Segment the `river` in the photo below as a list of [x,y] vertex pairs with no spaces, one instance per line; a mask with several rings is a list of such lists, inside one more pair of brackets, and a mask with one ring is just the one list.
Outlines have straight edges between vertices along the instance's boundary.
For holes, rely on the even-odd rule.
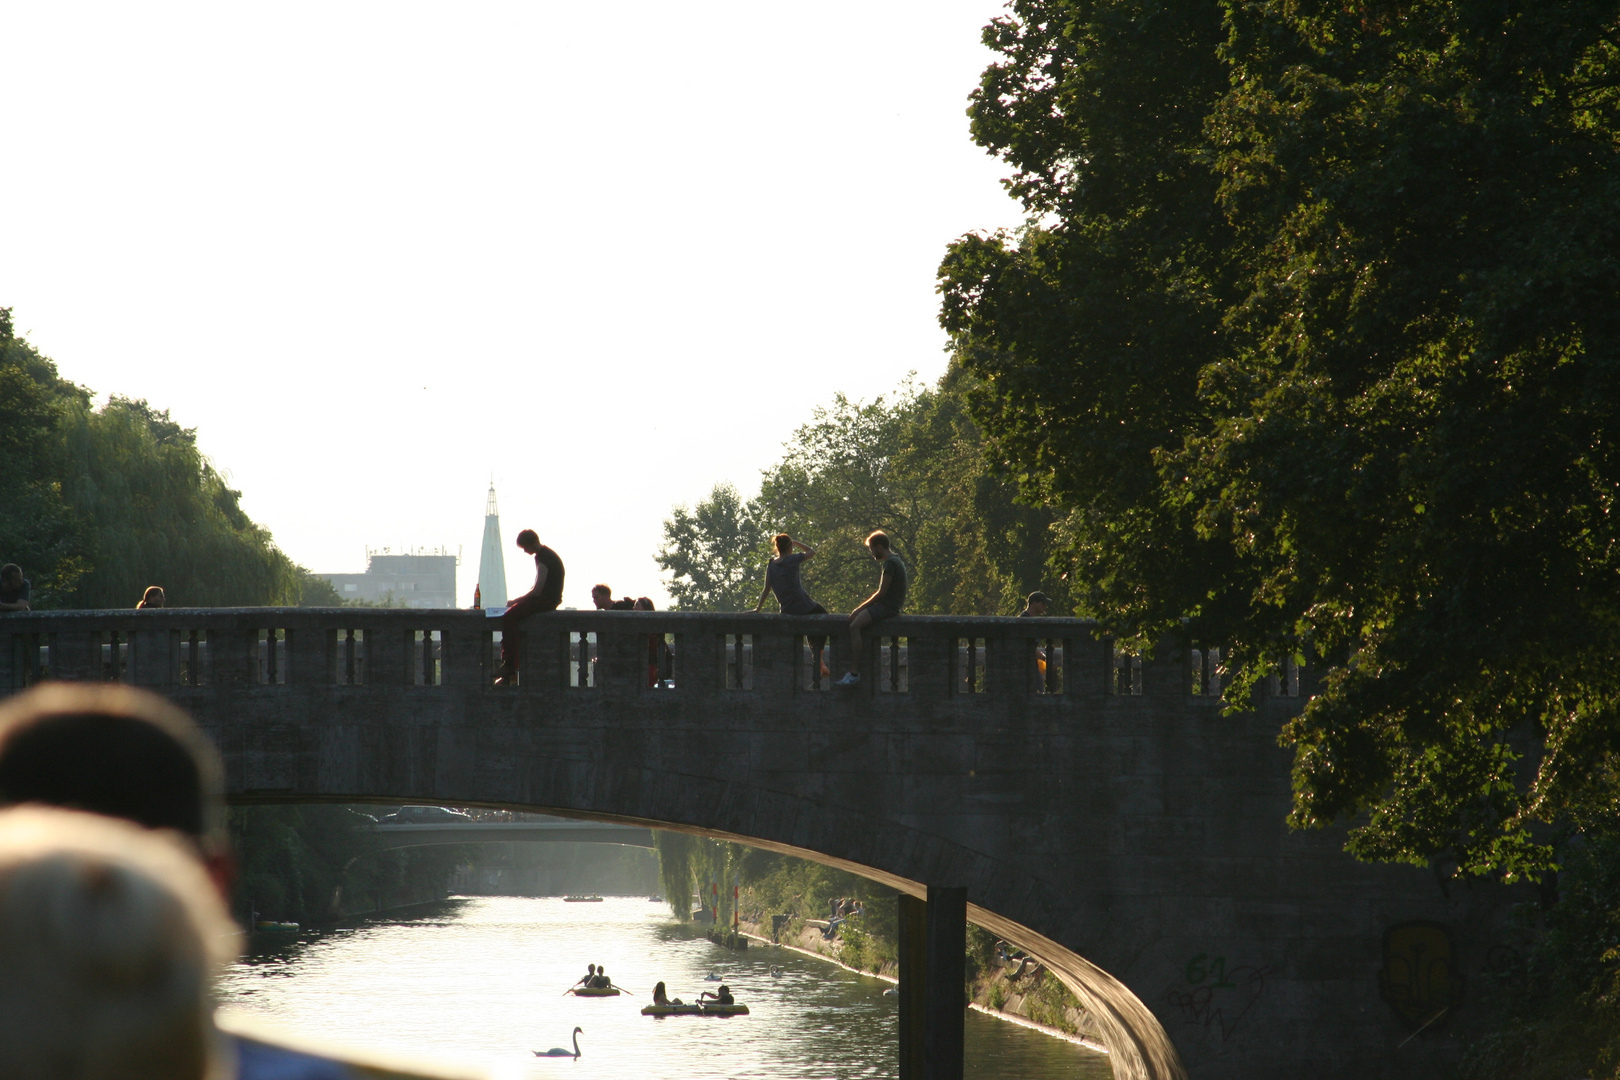
[[[896,998],[883,993],[891,984],[788,950],[764,946],[733,955],[669,919],[668,906],[638,898],[609,898],[600,903],[566,903],[559,898],[480,897],[454,899],[420,913],[279,940],[262,934],[224,979],[224,1003],[324,1041],[480,1066],[503,1078],[543,1078],[565,1072],[576,1080],[829,1080],[897,1074]],[[1111,1076],[1106,1055],[975,1012],[967,1013],[966,1080],[1104,1080]],[[688,1000],[717,985],[703,979],[718,972],[751,1016],[651,1018],[638,1014],[656,981],[666,981],[670,995]],[[583,1000],[563,993],[594,961],[635,996]],[[537,1060],[531,1051],[569,1046],[573,1027],[581,1027],[579,1060]]]

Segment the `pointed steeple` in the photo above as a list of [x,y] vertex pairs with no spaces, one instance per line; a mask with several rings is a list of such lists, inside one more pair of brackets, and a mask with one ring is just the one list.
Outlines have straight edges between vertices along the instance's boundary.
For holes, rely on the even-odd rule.
[[481,592],[482,605],[486,608],[504,608],[508,602],[502,542],[495,488],[491,481],[486,501],[486,511],[477,582]]

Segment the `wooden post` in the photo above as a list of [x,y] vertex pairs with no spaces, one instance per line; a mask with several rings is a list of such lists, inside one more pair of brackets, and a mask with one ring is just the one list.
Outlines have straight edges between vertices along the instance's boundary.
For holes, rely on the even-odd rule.
[[926,929],[927,974],[925,995],[924,1080],[964,1080],[965,1001],[966,893],[965,887],[943,887],[929,885],[928,890]]
[[899,1080],[922,1080],[924,1073],[926,971],[927,959],[927,905],[924,900],[903,893],[898,896],[899,1026]]

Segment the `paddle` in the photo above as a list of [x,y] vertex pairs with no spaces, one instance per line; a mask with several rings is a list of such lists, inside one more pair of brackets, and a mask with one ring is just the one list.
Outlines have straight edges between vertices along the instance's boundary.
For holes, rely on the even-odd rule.
[[619,990],[623,993],[627,994],[631,996],[635,996],[632,992],[622,987],[620,987],[615,984],[611,984],[613,989]]

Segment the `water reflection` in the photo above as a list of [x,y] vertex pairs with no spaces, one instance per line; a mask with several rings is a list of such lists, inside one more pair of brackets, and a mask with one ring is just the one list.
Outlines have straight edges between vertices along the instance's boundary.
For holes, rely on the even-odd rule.
[[[896,999],[882,993],[890,985],[790,951],[763,947],[734,955],[667,921],[667,907],[637,898],[611,898],[599,904],[566,904],[559,899],[490,897],[452,901],[418,917],[374,923],[281,941],[256,939],[254,952],[234,967],[225,981],[226,1002],[328,1041],[392,1052],[417,1053],[496,1069],[509,1076],[547,1077],[566,1067],[576,1080],[839,1078],[896,1075]],[[1109,1077],[1106,1056],[976,1013],[967,1014],[968,1080],[1038,1080]],[[638,1014],[656,981],[664,980],[671,995],[689,1000],[716,984],[703,981],[711,970],[720,974],[752,1015],[732,1018],[682,1017],[654,1019]],[[592,962],[634,995],[584,1000],[565,993]],[[567,1046],[575,1025],[582,1027],[580,1059],[536,1059],[531,1051]]]

